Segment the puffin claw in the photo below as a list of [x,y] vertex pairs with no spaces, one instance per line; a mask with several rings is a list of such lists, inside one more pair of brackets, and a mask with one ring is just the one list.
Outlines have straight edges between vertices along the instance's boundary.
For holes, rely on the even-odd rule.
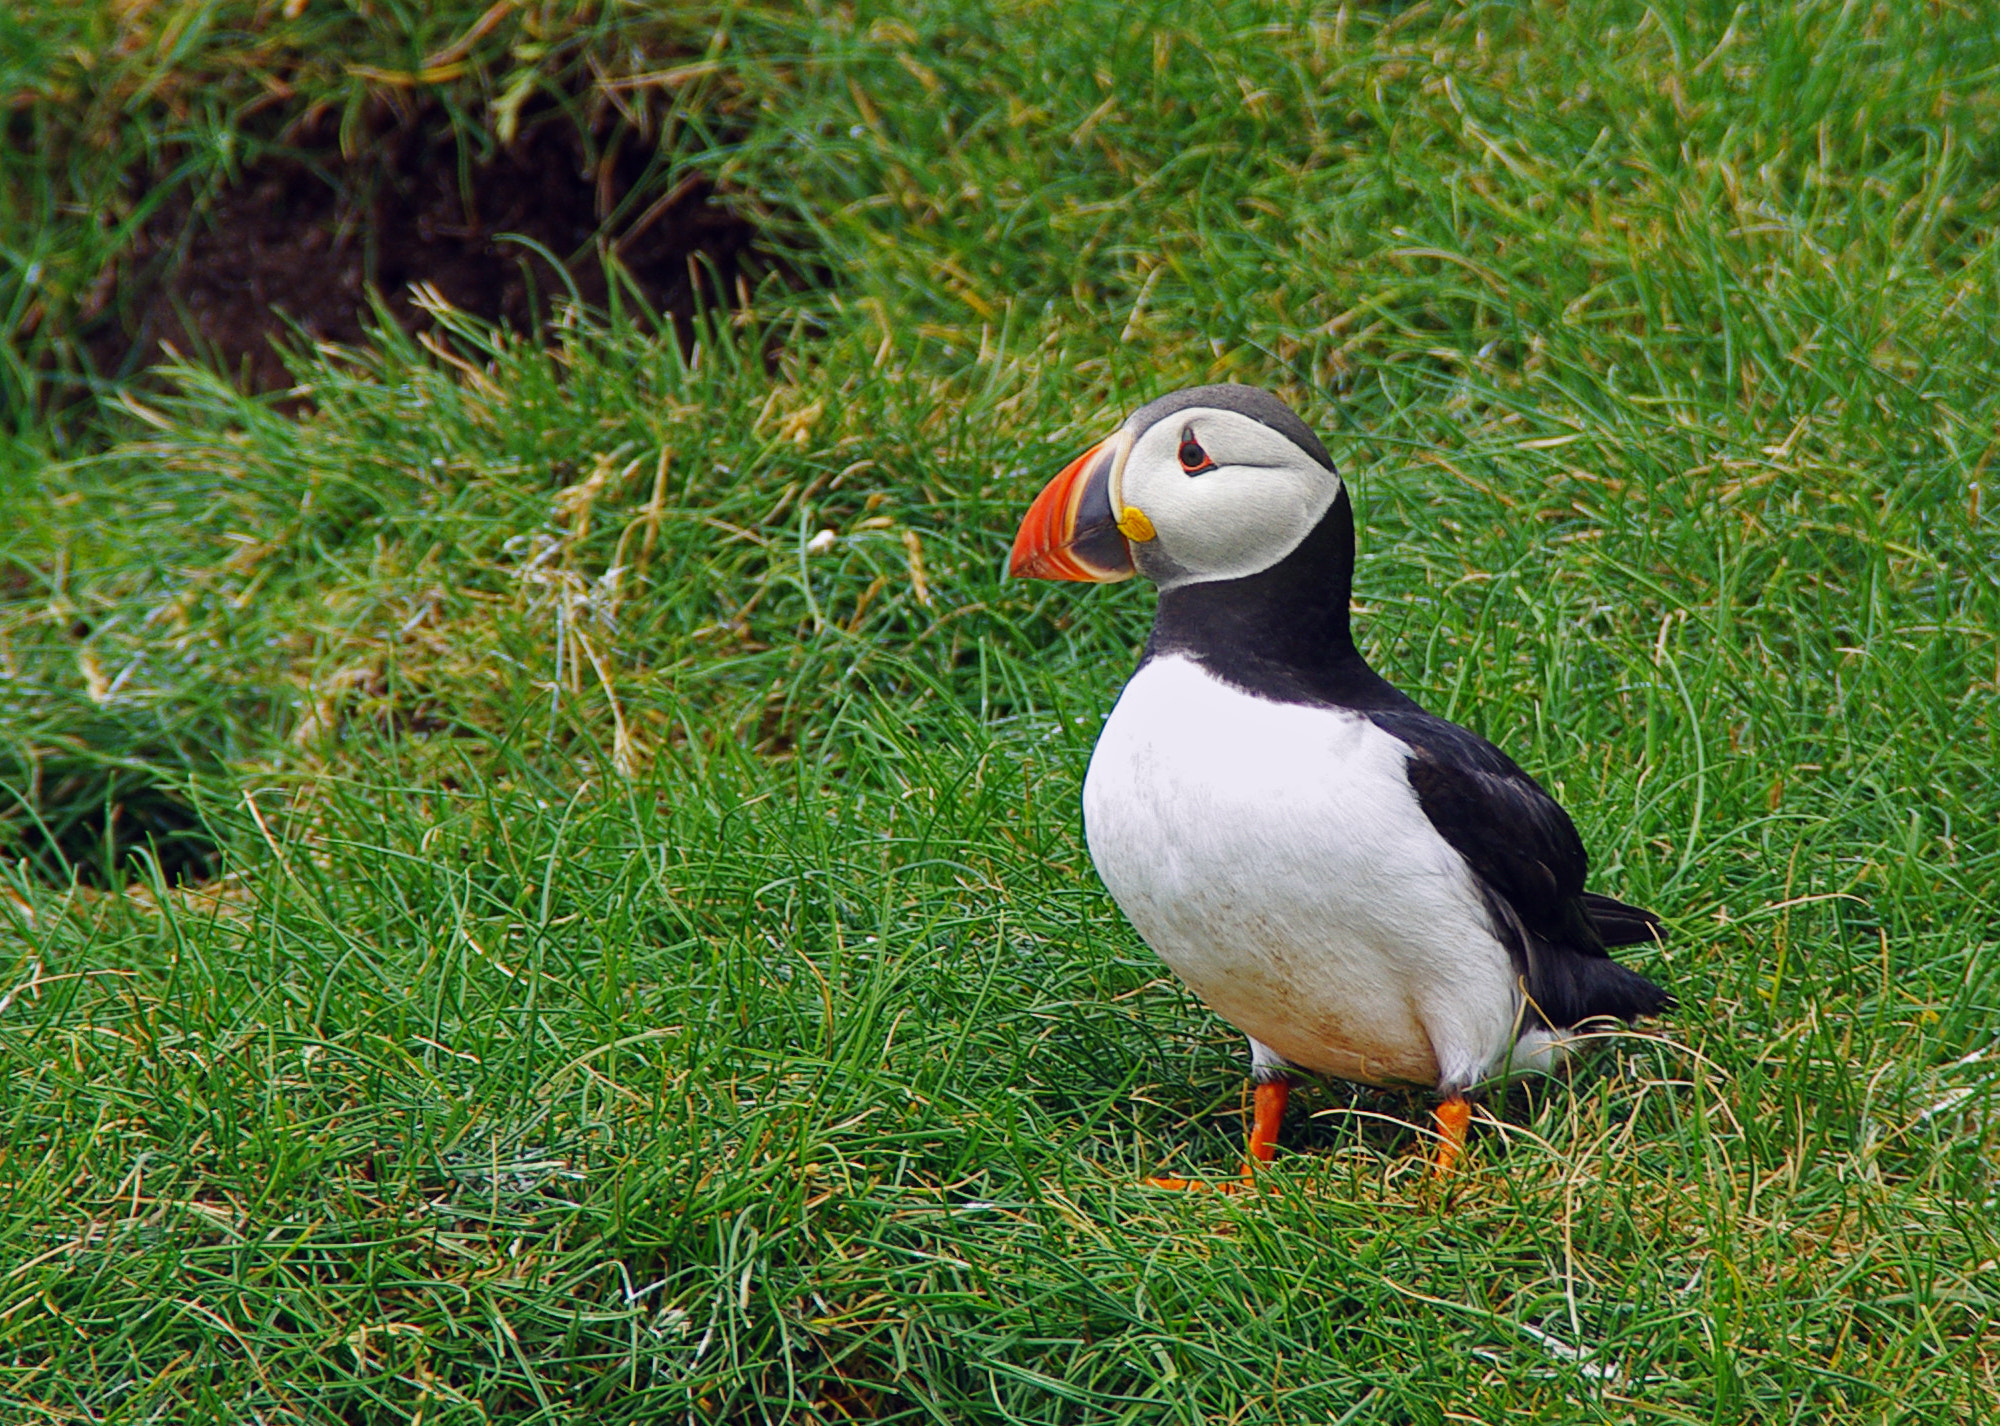
[[[1235,1194],[1255,1191],[1257,1187],[1251,1167],[1247,1165],[1240,1179],[1207,1180],[1172,1177],[1150,1177],[1142,1181],[1145,1187],[1177,1192]],[[1276,1187],[1271,1187],[1265,1191],[1276,1192]]]
[[1225,1180],[1218,1182],[1205,1180],[1175,1177],[1156,1177],[1147,1177],[1142,1182],[1145,1187],[1175,1192],[1219,1192],[1230,1193],[1236,1191],[1237,1186],[1233,1181]]

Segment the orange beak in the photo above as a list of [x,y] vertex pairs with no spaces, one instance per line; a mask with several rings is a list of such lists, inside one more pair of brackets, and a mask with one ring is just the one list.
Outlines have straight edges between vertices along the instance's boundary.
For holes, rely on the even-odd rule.
[[1013,545],[1009,573],[1017,577],[1115,583],[1135,574],[1130,545],[1118,526],[1113,487],[1132,439],[1122,430],[1079,456],[1048,484],[1030,505]]

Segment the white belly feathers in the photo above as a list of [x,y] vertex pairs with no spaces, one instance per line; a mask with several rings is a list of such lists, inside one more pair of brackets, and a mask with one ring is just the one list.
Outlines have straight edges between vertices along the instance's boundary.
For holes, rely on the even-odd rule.
[[1083,791],[1086,834],[1093,861],[1113,897],[1149,945],[1216,1013],[1300,1068],[1374,1084],[1415,1083],[1455,1091],[1506,1067],[1518,1027],[1521,994],[1507,952],[1492,934],[1470,873],[1425,817],[1405,776],[1408,748],[1357,713],[1267,701],[1225,685],[1184,656],[1148,662],[1126,687],[1095,748]]

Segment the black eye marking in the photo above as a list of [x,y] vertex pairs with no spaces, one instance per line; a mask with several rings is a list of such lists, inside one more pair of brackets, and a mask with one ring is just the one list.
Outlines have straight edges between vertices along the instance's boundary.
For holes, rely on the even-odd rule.
[[1215,464],[1196,439],[1191,425],[1183,428],[1177,457],[1184,472],[1191,475],[1215,468]]

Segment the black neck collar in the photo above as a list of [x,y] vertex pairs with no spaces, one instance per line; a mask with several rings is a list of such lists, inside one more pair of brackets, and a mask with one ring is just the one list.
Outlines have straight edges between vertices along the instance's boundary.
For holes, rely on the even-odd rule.
[[1354,552],[1354,522],[1350,499],[1343,485],[1330,508],[1298,547],[1272,567],[1239,579],[1187,584],[1161,592],[1152,632],[1141,663],[1176,653],[1194,659],[1213,675],[1244,690],[1275,701],[1369,709],[1414,707],[1407,698],[1369,668],[1353,641],[1349,619]]

